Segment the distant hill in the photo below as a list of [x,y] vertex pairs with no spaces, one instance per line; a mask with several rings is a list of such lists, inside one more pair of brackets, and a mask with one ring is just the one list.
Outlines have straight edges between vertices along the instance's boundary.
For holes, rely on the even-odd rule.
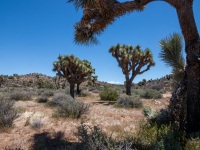
[[[0,87],[26,87],[45,88],[64,88],[69,85],[67,81],[63,78],[60,78],[59,83],[56,76],[54,77],[49,76],[39,73],[31,73],[29,74],[22,75],[14,74],[12,76],[4,75],[0,75]],[[133,84],[133,88],[138,89],[158,89],[156,90],[162,89],[171,90],[172,81],[170,77],[170,75],[166,75],[166,76],[159,79],[151,80],[146,81],[145,79],[136,84]],[[111,83],[97,81],[96,84],[96,86],[101,87],[106,86],[110,86],[123,88],[124,86],[125,85],[109,84]],[[86,82],[81,85],[83,86],[89,86],[87,82]]]

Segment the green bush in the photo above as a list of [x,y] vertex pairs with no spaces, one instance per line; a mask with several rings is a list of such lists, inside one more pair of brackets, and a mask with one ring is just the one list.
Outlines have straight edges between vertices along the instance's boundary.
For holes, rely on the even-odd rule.
[[140,97],[148,99],[157,99],[162,98],[162,96],[160,92],[156,90],[150,89],[146,89],[139,92]]
[[172,125],[159,125],[155,123],[142,123],[137,131],[137,132],[133,141],[133,147],[136,149],[143,149],[162,150],[182,150],[181,142],[180,140],[180,136],[176,133],[174,131],[171,126]]
[[0,97],[0,128],[5,127],[10,127],[12,126],[14,121],[19,115],[19,111],[15,108],[14,107],[14,103],[16,102],[8,98]]
[[108,87],[104,87],[100,92],[100,95],[99,93],[101,100],[116,101],[118,99],[119,95],[117,91],[118,90],[113,89],[115,88]]
[[142,102],[138,97],[134,97],[126,95],[120,95],[119,99],[117,101],[116,106],[120,107],[131,108],[139,108],[143,107],[143,103]]

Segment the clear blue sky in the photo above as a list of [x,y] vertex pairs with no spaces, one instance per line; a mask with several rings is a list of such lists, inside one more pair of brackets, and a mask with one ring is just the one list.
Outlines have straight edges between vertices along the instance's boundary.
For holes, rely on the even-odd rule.
[[[86,46],[75,45],[73,41],[74,33],[73,25],[81,19],[81,9],[77,13],[72,4],[67,3],[67,0],[0,0],[0,74],[11,75],[14,73],[21,74],[26,74],[36,72],[51,76],[55,76],[55,72],[52,72],[52,63],[56,60],[58,55],[68,55],[73,54],[81,59],[85,59],[92,62],[92,67],[96,69],[96,74],[101,82],[102,81],[110,82],[110,81],[123,83],[125,78],[115,59],[108,53],[108,49],[112,46],[118,43],[122,44],[135,45],[140,44],[143,49],[150,48],[153,53],[154,59],[156,66],[143,74],[136,77],[134,81],[135,83],[140,81],[143,79],[151,79],[159,78],[167,74],[171,73],[171,68],[167,66],[160,60],[158,56],[160,49],[158,42],[163,38],[174,32],[182,33],[181,32],[180,28],[175,10],[171,6],[164,2],[154,2],[146,6],[146,9],[142,12],[134,12],[118,19],[111,25],[99,37],[100,45]],[[200,4],[200,0],[194,0],[194,9],[195,17],[198,29],[200,29],[200,12],[199,8]]]

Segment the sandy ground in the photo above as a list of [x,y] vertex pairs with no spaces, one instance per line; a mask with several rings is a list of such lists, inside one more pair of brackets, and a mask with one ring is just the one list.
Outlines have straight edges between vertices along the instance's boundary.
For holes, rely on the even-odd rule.
[[[15,120],[13,128],[0,133],[0,150],[12,148],[12,149],[21,147],[25,150],[33,149],[35,148],[31,148],[37,135],[43,135],[44,137],[44,133],[53,135],[57,133],[63,133],[63,139],[72,142],[76,142],[77,138],[73,135],[76,131],[76,127],[83,121],[87,124],[92,125],[97,125],[102,127],[106,131],[117,135],[124,131],[135,131],[136,126],[140,121],[144,119],[141,109],[131,109],[115,108],[112,102],[101,101],[98,94],[92,94],[87,97],[79,97],[78,100],[82,101],[91,105],[90,110],[88,114],[82,117],[82,119],[57,118],[51,117],[55,109],[48,107],[43,103],[39,103],[32,101],[19,101],[16,103],[16,107],[20,107],[23,111],[19,118]],[[168,104],[170,93],[164,94],[162,99],[152,100],[154,99],[147,100],[143,99],[144,104],[145,108],[147,106],[152,107],[156,109],[165,108]],[[37,123],[41,124],[41,128],[32,128]]]

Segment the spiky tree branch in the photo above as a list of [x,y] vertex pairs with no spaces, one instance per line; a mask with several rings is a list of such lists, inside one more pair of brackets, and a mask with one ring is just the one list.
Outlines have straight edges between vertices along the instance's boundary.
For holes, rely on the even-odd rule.
[[78,22],[75,26],[75,42],[81,44],[85,44],[98,43],[97,37],[96,36],[102,32],[107,26],[108,25],[115,21],[115,19],[127,13],[129,13],[133,11],[141,11],[144,9],[145,5],[155,0],[138,0],[126,2],[121,3],[115,0],[70,0],[68,1],[74,3],[75,7],[78,8],[82,8],[83,10],[83,16],[80,22]]

